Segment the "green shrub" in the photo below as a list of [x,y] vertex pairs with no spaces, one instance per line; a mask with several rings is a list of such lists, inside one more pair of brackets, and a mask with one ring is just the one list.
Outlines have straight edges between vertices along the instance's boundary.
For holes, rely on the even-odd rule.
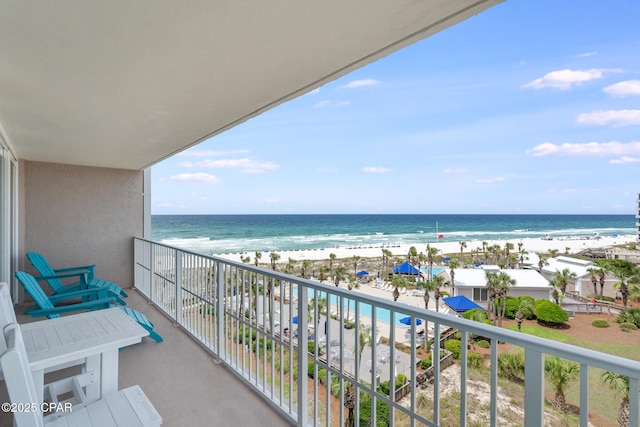
[[311,360],[308,364],[308,375],[310,378],[314,378],[315,372],[315,363],[312,361]]
[[522,296],[518,297],[519,302],[519,306],[523,306],[523,301],[528,301],[530,304],[531,309],[529,310],[523,309],[523,314],[526,320],[533,320],[536,318],[535,313],[535,300],[533,297],[524,295],[526,296]]
[[481,348],[489,348],[490,346],[490,342],[486,340],[480,340],[475,343],[475,344]]
[[397,376],[395,384],[395,388],[397,389],[403,386],[407,383],[407,376],[401,373],[397,375]]
[[[388,427],[390,419],[390,411],[389,404],[377,398],[376,403],[376,416],[375,425],[381,427]],[[360,418],[359,423],[355,423],[356,425],[365,426],[373,425],[371,418],[371,406],[372,404],[370,399],[366,400],[361,400],[359,411]]]
[[454,359],[458,360],[460,359],[461,349],[461,340],[452,339],[445,342],[445,348],[453,354]]
[[606,328],[610,326],[608,321],[603,319],[597,319],[592,321],[592,326],[599,328]]
[[478,368],[481,366],[482,360],[482,356],[478,353],[474,351],[469,351],[467,354],[467,360],[468,366],[474,368]]
[[538,319],[538,322],[549,325],[558,325],[563,323],[568,320],[568,314],[558,305],[548,300],[541,299],[536,301],[536,315]]
[[419,365],[421,369],[425,370],[432,366],[432,361],[431,357],[420,360],[420,365]]
[[621,312],[618,316],[616,322],[621,324],[624,323],[633,323],[636,327],[640,328],[640,308],[629,308]]
[[518,311],[519,307],[519,299],[515,297],[511,296],[507,296],[506,305],[504,316],[506,318],[511,319],[515,319],[517,311]]
[[524,375],[525,364],[524,355],[521,351],[514,353],[503,353],[498,356],[498,371],[500,375],[510,380],[517,379],[522,379]]
[[315,349],[316,346],[315,341],[309,341],[308,344],[308,352],[312,354],[314,353]]
[[481,322],[488,319],[487,311],[481,308],[474,308],[476,309],[469,310],[464,313],[463,316],[465,319],[470,320]]
[[638,328],[635,324],[631,323],[621,323],[620,326],[621,329],[629,331],[633,331],[638,330]]
[[327,372],[325,368],[322,368],[318,370],[318,379],[320,383],[320,384],[325,385],[326,383],[326,372]]
[[381,382],[377,390],[380,394],[387,396],[389,396],[390,386],[389,387],[389,382],[388,380],[386,381]]

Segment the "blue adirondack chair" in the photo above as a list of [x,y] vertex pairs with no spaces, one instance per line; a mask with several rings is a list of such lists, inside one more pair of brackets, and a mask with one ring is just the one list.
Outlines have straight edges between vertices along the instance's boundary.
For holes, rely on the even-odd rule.
[[[93,288],[103,288],[107,290],[110,296],[114,296],[121,305],[126,305],[126,302],[121,298],[129,296],[119,286],[106,280],[94,277],[94,265],[83,266],[60,269],[53,269],[44,256],[35,252],[28,252],[27,257],[31,263],[41,276],[35,279],[46,281],[56,295],[64,293]],[[64,285],[60,279],[78,276],[79,281],[72,284]]]
[[[129,316],[149,332],[151,338],[158,342],[162,342],[163,338],[153,330],[153,325],[143,313],[133,309],[115,304],[116,298],[112,296],[108,296],[108,290],[104,288],[94,288],[76,291],[72,291],[52,296],[47,296],[33,276],[25,272],[15,272],[16,277],[28,295],[34,300],[36,307],[30,309],[24,312],[33,317],[45,316],[50,319],[60,317],[60,314],[77,311],[82,311],[103,309],[113,307],[117,307],[122,310]],[[83,298],[88,297],[88,299],[76,304],[55,305],[58,303],[65,300],[78,297]]]

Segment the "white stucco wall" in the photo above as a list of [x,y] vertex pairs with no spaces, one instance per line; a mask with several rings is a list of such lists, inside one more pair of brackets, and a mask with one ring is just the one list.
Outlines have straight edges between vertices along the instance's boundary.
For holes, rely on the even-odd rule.
[[27,251],[41,252],[55,268],[91,264],[96,264],[96,276],[112,281],[124,287],[131,287],[133,283],[133,236],[141,236],[143,231],[143,172],[139,171],[22,161],[20,190],[22,194],[20,207],[22,223],[19,268],[33,274],[34,270],[24,256]]

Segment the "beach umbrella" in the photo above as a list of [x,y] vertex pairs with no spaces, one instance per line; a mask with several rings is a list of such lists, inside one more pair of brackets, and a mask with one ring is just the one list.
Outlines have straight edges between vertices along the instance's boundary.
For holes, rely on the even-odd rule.
[[[411,317],[405,317],[400,319],[399,318],[399,322],[406,325],[410,326],[411,324]],[[417,325],[421,325],[422,321],[421,319],[417,318],[416,319],[415,324]]]
[[298,316],[294,316],[292,320],[293,324],[298,324]]
[[367,271],[363,270],[360,271],[356,274],[359,276],[364,276],[370,274]]

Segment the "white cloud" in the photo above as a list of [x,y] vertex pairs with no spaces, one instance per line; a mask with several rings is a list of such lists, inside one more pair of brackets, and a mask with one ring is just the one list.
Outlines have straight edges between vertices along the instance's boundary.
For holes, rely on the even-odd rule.
[[340,101],[326,100],[322,100],[324,101],[320,101],[315,104],[314,105],[315,108],[319,108],[337,106],[335,107],[345,106],[350,104],[350,101]]
[[610,164],[623,164],[634,163],[638,163],[640,162],[640,158],[628,157],[629,156],[624,156],[618,159],[614,159],[609,161]]
[[590,51],[592,52],[581,53],[583,54],[579,54],[575,57],[581,58],[584,57],[588,57],[593,56],[598,54],[598,52],[596,51]]
[[362,168],[362,172],[367,173],[387,173],[391,171],[392,170],[384,167],[377,167],[371,166],[369,167],[364,167]]
[[604,92],[614,97],[636,96],[640,96],[640,80],[627,80],[629,81],[624,81],[608,86],[603,89]]
[[189,168],[193,167],[193,163],[189,161],[184,161],[186,162],[180,162],[179,161],[178,166],[185,168]]
[[448,174],[462,174],[467,172],[467,170],[463,168],[449,168],[443,170],[443,173]]
[[246,158],[240,159],[232,159],[210,160],[205,160],[198,163],[198,166],[209,168],[229,168],[238,169],[243,173],[262,173],[266,171],[278,169],[280,165],[270,162],[260,162]]
[[306,93],[306,95],[314,95],[319,93],[320,92],[320,88],[315,88],[317,89],[314,89]]
[[610,155],[640,154],[640,142],[623,143],[614,141],[604,143],[592,142],[580,144],[570,143],[566,143],[558,145],[548,142],[541,144],[526,152],[528,154],[538,157],[551,155],[566,156],[577,156],[581,155],[586,156],[593,155],[597,156]]
[[364,79],[362,80],[358,80],[352,81],[343,86],[343,88],[348,88],[348,89],[361,87],[368,86],[376,85],[380,83],[379,81],[372,79]]
[[206,150],[188,149],[177,154],[177,155],[181,156],[194,157],[215,157],[232,155],[249,153],[249,150],[244,149],[238,150],[226,151],[210,150]]
[[544,76],[522,86],[524,88],[532,88],[537,89],[549,87],[564,90],[571,89],[574,85],[578,85],[585,82],[597,79],[603,78],[605,73],[622,72],[622,70],[616,69],[600,69],[578,70],[572,70],[567,69],[563,70],[552,71]]
[[640,125],[640,110],[610,110],[608,111],[596,111],[589,113],[585,113],[579,114],[576,118],[576,122],[580,124],[593,125],[611,125],[614,127],[621,127],[635,125]]
[[474,182],[481,184],[489,184],[493,183],[502,182],[504,181],[504,177],[495,177],[491,178],[484,178],[478,179]]
[[268,198],[263,201],[266,203],[272,204],[274,203],[278,203],[279,201],[279,199],[273,198]]
[[170,177],[170,180],[174,181],[191,182],[201,182],[213,184],[216,184],[220,182],[219,178],[213,175],[205,173],[195,173],[191,174],[181,174],[175,175]]

